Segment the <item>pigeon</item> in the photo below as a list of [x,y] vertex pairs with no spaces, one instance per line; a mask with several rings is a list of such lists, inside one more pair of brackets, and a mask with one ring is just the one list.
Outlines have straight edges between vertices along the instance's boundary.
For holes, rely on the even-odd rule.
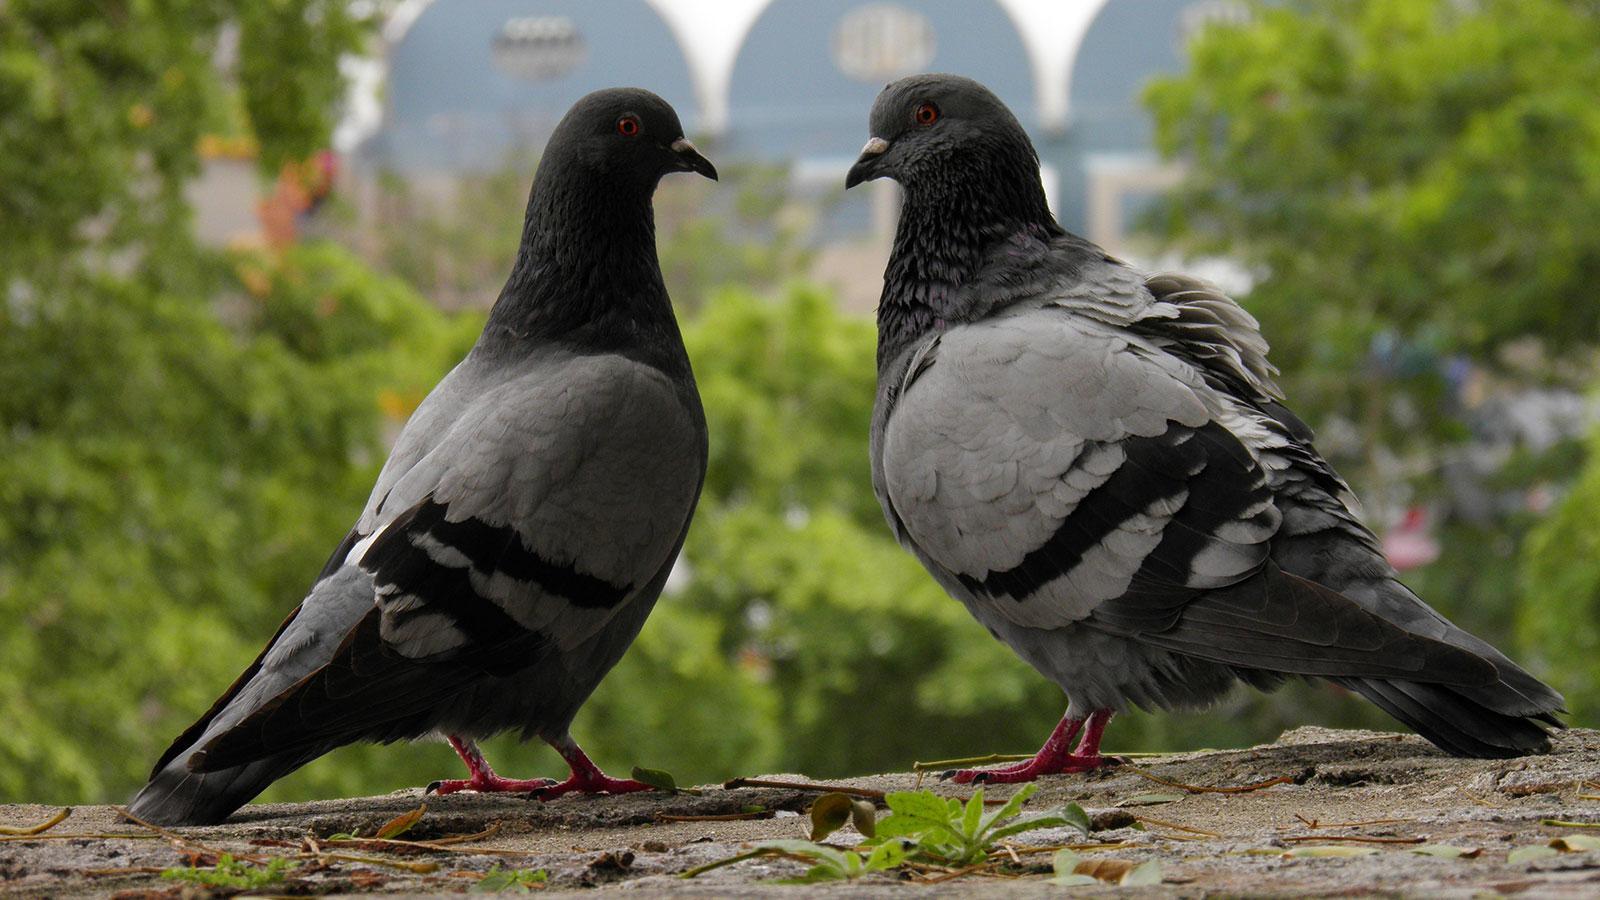
[[989,631],[1068,695],[1066,715],[1034,758],[1011,767],[950,772],[957,782],[1017,782],[1109,764],[1098,748],[1108,721],[1120,710],[1205,708],[1240,682],[1270,690],[1291,677],[1323,679],[1361,695],[1450,754],[1503,758],[1547,750],[1563,698],[1485,642],[1452,624],[1399,582],[1344,481],[1314,448],[1312,431],[1284,405],[1257,321],[1213,285],[1178,274],[1144,275],[1057,224],[1046,202],[1036,151],[1013,113],[984,86],[965,77],[930,73],[887,85],[870,112],[870,137],[845,186],[887,176],[903,188],[903,205],[878,307],[877,390],[869,444],[874,488],[895,538]]
[[[656,256],[652,195],[662,175],[673,172],[718,173],[686,138],[673,107],[645,89],[609,89],[580,98],[555,128],[535,175],[513,269],[471,351],[424,399],[399,436],[359,519],[269,644],[208,712],[173,742],[129,807],[134,816],[165,826],[218,823],[275,780],[342,744],[444,735],[468,767],[468,779],[436,782],[431,791],[521,791],[546,800],[570,792],[622,792],[648,789],[640,782],[610,778],[593,764],[567,731],[578,709],[639,633],[683,545],[707,466],[707,432],[700,399]],[[485,761],[474,741],[510,729],[549,742],[572,767],[565,781],[503,779]]]

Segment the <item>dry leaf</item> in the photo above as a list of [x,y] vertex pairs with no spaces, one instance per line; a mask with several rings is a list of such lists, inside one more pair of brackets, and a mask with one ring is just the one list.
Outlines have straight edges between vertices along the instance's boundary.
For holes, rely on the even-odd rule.
[[375,837],[385,840],[392,840],[403,834],[413,827],[423,816],[427,809],[427,804],[422,804],[417,808],[397,816],[390,820],[378,829]]

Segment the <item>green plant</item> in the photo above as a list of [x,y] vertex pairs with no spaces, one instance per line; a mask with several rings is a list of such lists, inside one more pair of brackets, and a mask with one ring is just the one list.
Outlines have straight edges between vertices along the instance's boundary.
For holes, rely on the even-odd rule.
[[692,878],[711,870],[746,860],[766,856],[779,856],[813,863],[806,873],[799,877],[779,880],[783,884],[806,884],[824,881],[857,879],[867,874],[895,869],[905,861],[912,844],[906,840],[896,839],[873,846],[864,853],[854,849],[842,849],[807,840],[774,840],[761,843],[749,851],[688,870],[681,877]]
[[[690,878],[719,867],[762,856],[779,856],[812,862],[812,866],[803,876],[782,882],[793,884],[855,879],[871,873],[894,869],[908,861],[963,867],[984,861],[1000,840],[1030,831],[1068,826],[1087,836],[1091,828],[1087,814],[1076,803],[1044,816],[1018,819],[1025,802],[1038,791],[1037,785],[1028,784],[992,812],[985,812],[982,788],[965,802],[924,791],[890,793],[884,798],[891,811],[889,816],[877,821],[870,803],[835,792],[821,797],[812,808],[812,840],[781,840],[764,842],[747,852],[686,871],[682,877]],[[867,838],[858,848],[841,849],[816,842],[848,821]]]
[[1020,789],[998,809],[985,813],[982,787],[963,805],[959,800],[941,797],[928,791],[889,793],[885,799],[892,813],[876,823],[876,835],[867,842],[877,844],[903,838],[914,844],[913,857],[958,867],[983,862],[1000,840],[1027,832],[1046,828],[1071,827],[1087,836],[1091,828],[1087,815],[1077,803],[1043,816],[1016,820],[1027,800],[1037,792],[1037,785],[1029,784]]
[[545,869],[530,870],[502,868],[499,864],[495,864],[485,875],[468,890],[472,893],[495,893],[504,892],[527,893],[538,887],[542,887],[548,880],[548,873]]
[[286,873],[298,867],[299,863],[282,857],[273,858],[264,865],[260,865],[237,859],[228,854],[221,854],[214,866],[208,867],[191,866],[182,868],[169,868],[161,872],[161,878],[212,887],[255,889],[280,883],[284,880]]

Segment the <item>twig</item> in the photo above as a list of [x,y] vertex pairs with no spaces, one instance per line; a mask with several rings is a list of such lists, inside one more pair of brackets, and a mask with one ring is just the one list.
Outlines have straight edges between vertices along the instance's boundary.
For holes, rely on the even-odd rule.
[[983,756],[938,760],[926,762],[913,762],[912,772],[921,772],[968,766],[975,766],[1003,762],[1023,761],[1034,758],[1034,754],[991,754]]
[[28,836],[37,835],[47,831],[59,824],[70,816],[73,811],[73,807],[64,807],[53,816],[47,820],[31,826],[21,827],[14,827],[0,826],[0,835],[19,836]]
[[1027,855],[1043,853],[1053,853],[1064,849],[1076,851],[1110,850],[1122,849],[1136,845],[1128,842],[1104,842],[1100,843],[1083,843],[1016,848],[1015,852],[1020,855]]
[[[176,847],[217,857],[229,852],[210,847],[199,842],[190,840],[169,830],[146,821],[134,815],[124,807],[113,807],[114,811],[126,819],[149,830],[166,839]],[[270,856],[240,852],[229,854],[237,859],[244,859],[259,863],[269,860]]]
[[1286,836],[1280,839],[1287,842],[1318,841],[1342,841],[1389,844],[1421,844],[1425,842],[1425,838],[1379,837],[1375,837],[1359,835],[1305,835],[1303,836]]
[[743,787],[759,787],[784,788],[824,793],[835,792],[875,799],[883,799],[886,792],[871,789],[821,783],[809,783],[747,778],[740,777],[729,780],[722,785],[726,789],[733,789]]
[[778,857],[806,863],[816,863],[814,858],[769,847],[760,847],[753,850],[727,858],[718,860],[695,867],[680,873],[679,877],[686,879],[693,878],[708,871],[759,857]]
[[433,846],[445,846],[471,842],[485,839],[497,833],[502,827],[502,822],[496,821],[480,832],[464,835],[460,835],[415,842]]
[[1145,823],[1214,838],[1223,838],[1222,834],[1151,817],[1135,815],[1135,820]]
[[657,813],[654,818],[659,822],[667,823],[678,822],[703,822],[756,820],[773,818],[774,812],[770,810],[762,810],[754,812],[746,812],[712,815],[680,815]]
[[1551,819],[1542,819],[1540,825],[1559,827],[1586,828],[1600,828],[1600,823],[1579,822]]
[[320,862],[329,859],[371,865],[384,866],[409,871],[416,874],[427,874],[436,872],[439,867],[437,863],[429,862],[410,863],[406,862],[389,860],[373,857],[365,857],[347,854],[325,852],[320,854],[302,853],[301,858],[315,859]]
[[28,835],[14,836],[0,836],[0,842],[101,839],[106,840],[114,839],[129,840],[155,840],[161,837],[157,835],[140,833],[75,833],[67,834]]
[[159,874],[167,870],[160,867],[146,866],[133,866],[129,867],[79,870],[78,874],[90,877],[112,877],[124,875],[149,874]]
[[976,873],[993,866],[992,861],[969,866],[924,879],[924,883],[931,884],[937,884],[967,875]]
[[[409,849],[421,849],[442,852],[465,853],[474,853],[480,851],[468,848],[457,848],[452,845],[484,839],[498,832],[503,824],[496,821],[483,831],[477,833],[430,840],[406,840],[375,838],[356,838],[332,840],[323,840],[326,845],[351,846],[362,849],[380,849],[385,846]],[[307,841],[312,844],[313,852],[321,852],[314,838],[308,836]]]
[[1388,824],[1400,824],[1415,821],[1411,818],[1390,818],[1338,823],[1322,823],[1316,819],[1309,819],[1297,812],[1294,817],[1310,829],[1325,828],[1355,827]]
[[1147,779],[1160,784],[1193,793],[1216,793],[1233,794],[1251,792],[1280,784],[1292,783],[1294,779],[1290,776],[1280,776],[1257,783],[1238,786],[1222,787],[1192,785],[1167,779],[1135,766],[1127,766],[1128,770]]

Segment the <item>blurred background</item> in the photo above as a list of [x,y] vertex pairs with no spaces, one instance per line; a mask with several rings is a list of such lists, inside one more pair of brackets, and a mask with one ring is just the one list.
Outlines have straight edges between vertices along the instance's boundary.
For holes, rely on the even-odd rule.
[[[428,389],[470,346],[508,270],[534,165],[550,129],[574,99],[602,85],[646,85],[672,102],[724,181],[668,178],[657,199],[661,255],[712,427],[710,476],[682,562],[641,638],[580,715],[574,733],[606,767],[657,766],[691,782],[782,770],[822,777],[905,768],[916,759],[1034,750],[1063,710],[1060,693],[993,640],[892,541],[870,489],[865,442],[874,383],[872,314],[899,200],[890,182],[842,192],[877,89],[902,73],[944,69],[982,79],[1008,102],[1036,140],[1051,201],[1063,223],[1147,269],[1182,268],[1220,282],[1261,320],[1293,406],[1319,431],[1319,447],[1351,481],[1393,561],[1426,599],[1565,690],[1575,723],[1600,726],[1600,296],[1600,4],[1586,0],[889,0],[100,0],[0,0],[0,802],[124,801],[158,754],[252,659],[355,517],[395,434]],[[1241,746],[1303,723],[1395,728],[1382,714],[1326,685],[1293,685],[1271,696],[1245,691],[1204,714],[1127,715],[1111,728],[1111,751]],[[341,749],[269,790],[272,800],[387,791],[457,774],[443,743]],[[504,774],[558,774],[553,753],[501,738],[487,749]]]

